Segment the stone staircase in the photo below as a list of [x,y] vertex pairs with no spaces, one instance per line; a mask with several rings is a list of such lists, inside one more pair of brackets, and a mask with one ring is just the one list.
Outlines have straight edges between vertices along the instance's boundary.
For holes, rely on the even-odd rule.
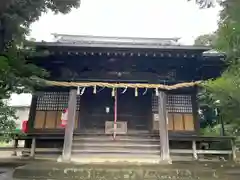
[[114,140],[112,135],[100,134],[101,135],[87,134],[83,134],[81,135],[75,135],[74,137],[72,149],[72,161],[80,163],[93,163],[114,162],[118,162],[118,163],[122,162],[137,163],[135,162],[142,163],[159,163],[160,157],[160,147],[159,138],[150,136],[149,134],[136,135],[138,134],[130,135],[117,135]]

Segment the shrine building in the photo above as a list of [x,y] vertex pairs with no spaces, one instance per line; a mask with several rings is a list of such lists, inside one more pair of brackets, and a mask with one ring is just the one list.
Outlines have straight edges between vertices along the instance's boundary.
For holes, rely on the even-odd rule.
[[[192,148],[191,144],[177,140],[178,137],[187,137],[200,136],[200,122],[198,112],[199,111],[197,96],[202,81],[220,76],[224,66],[223,60],[224,56],[218,53],[210,53],[210,47],[205,47],[180,45],[177,38],[164,38],[160,39],[148,38],[123,38],[67,35],[56,34],[56,42],[36,42],[36,48],[37,54],[30,58],[29,61],[47,70],[50,74],[46,79],[46,85],[38,87],[33,95],[29,118],[27,135],[56,137],[60,139],[50,140],[36,139],[36,148],[49,148],[58,149],[57,154],[65,161],[76,159],[94,161],[120,159],[138,161],[172,161],[171,149],[183,149],[188,147]],[[67,109],[67,127],[61,126],[62,120],[62,112]]]

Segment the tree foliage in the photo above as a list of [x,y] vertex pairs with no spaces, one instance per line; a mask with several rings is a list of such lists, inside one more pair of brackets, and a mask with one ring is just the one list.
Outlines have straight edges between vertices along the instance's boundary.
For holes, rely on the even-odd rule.
[[47,76],[47,72],[44,70],[26,61],[28,54],[29,48],[28,51],[25,47],[25,37],[29,32],[29,26],[34,22],[40,18],[41,14],[51,10],[56,13],[66,13],[70,12],[72,8],[77,8],[80,4],[80,0],[10,0],[1,0],[0,3],[0,126],[1,124],[0,133],[5,132],[15,127],[10,123],[15,117],[12,109],[7,106],[3,103],[3,99],[9,98],[11,93],[31,92],[37,84],[36,77],[43,77]]
[[218,3],[222,2],[222,0],[187,0],[190,1],[195,1],[200,7],[201,8],[209,8],[214,6]]
[[7,141],[15,134],[13,133],[16,128],[16,125],[14,120],[16,119],[15,112],[15,110],[7,105],[4,101],[0,101],[0,105],[1,109],[0,114],[0,140],[3,141]]
[[4,45],[9,45],[9,42],[14,40],[14,41],[18,40],[22,41],[27,33],[29,32],[29,28],[30,24],[38,20],[42,13],[47,12],[49,9],[56,13],[60,12],[63,13],[68,13],[74,7],[78,7],[80,2],[79,0],[70,0],[66,1],[58,0],[10,0],[12,1],[6,0],[1,1],[0,3],[7,4],[3,2],[8,2],[8,5],[4,5],[2,6],[6,7],[0,14],[1,25],[2,27],[1,37],[4,43]]
[[201,46],[199,45],[210,46],[214,46],[216,39],[216,34],[214,33],[210,34],[207,34],[201,35],[195,39],[194,44],[194,45]]
[[[240,105],[240,1],[234,0],[227,0],[221,3],[222,9],[220,16],[219,26],[216,32],[215,40],[213,44],[214,48],[226,54],[226,58],[225,63],[229,66],[222,74],[222,76],[214,80],[209,80],[205,85],[205,89],[202,95],[207,105],[212,108],[216,108],[216,101],[218,101],[217,108],[219,108],[225,123],[230,124],[234,127],[234,132],[236,132],[236,127],[240,128],[240,113],[239,109]],[[204,37],[211,37],[211,35]]]

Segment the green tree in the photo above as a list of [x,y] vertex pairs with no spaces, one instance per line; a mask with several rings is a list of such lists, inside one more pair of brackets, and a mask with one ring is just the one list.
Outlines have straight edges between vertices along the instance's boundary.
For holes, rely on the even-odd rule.
[[39,81],[36,81],[37,77],[45,77],[48,73],[34,65],[26,62],[26,58],[32,50],[26,49],[25,42],[25,37],[29,32],[29,26],[34,22],[39,19],[42,13],[47,12],[49,9],[56,13],[66,13],[70,12],[72,8],[79,7],[81,1],[77,0],[64,0],[66,1],[58,0],[1,0],[0,3],[0,121],[1,129],[0,127],[1,134],[6,131],[10,131],[15,127],[9,122],[15,118],[13,114],[13,110],[9,108],[3,103],[3,99],[9,98],[11,93],[31,92]]
[[187,0],[190,1],[195,1],[199,6],[200,4],[200,8],[208,8],[213,7],[216,3],[220,3],[222,1],[220,0]]
[[226,63],[228,67],[222,74],[222,76],[214,80],[210,80],[204,84],[205,88],[205,95],[208,100],[208,105],[214,107],[214,102],[219,101],[218,107],[224,120],[226,124],[231,124],[235,132],[237,132],[236,127],[240,130],[240,113],[239,109],[240,105],[240,1],[234,0],[227,0],[221,3],[222,9],[220,16],[219,26],[216,32],[216,38],[213,45],[218,50],[222,52],[226,53]]
[[4,48],[9,48],[6,46],[11,46],[14,39],[15,43],[18,40],[22,41],[27,33],[29,32],[29,25],[39,19],[39,18],[43,12],[47,12],[49,9],[57,13],[68,13],[74,7],[78,7],[81,1],[77,0],[70,0],[66,1],[58,0],[1,0],[0,5],[1,9],[0,14],[0,24],[1,28],[0,41],[2,44],[1,51]]
[[195,39],[194,45],[200,46],[198,45],[210,46],[214,46],[216,39],[216,34],[214,33],[210,34],[207,34],[201,35]]
[[4,101],[0,101],[0,108],[1,106],[0,115],[0,130],[1,134],[0,135],[1,139],[0,140],[3,141],[7,141],[13,137],[14,135],[13,133],[16,128],[16,125],[14,120],[16,119],[15,114],[15,110],[8,106],[7,103],[2,102]]

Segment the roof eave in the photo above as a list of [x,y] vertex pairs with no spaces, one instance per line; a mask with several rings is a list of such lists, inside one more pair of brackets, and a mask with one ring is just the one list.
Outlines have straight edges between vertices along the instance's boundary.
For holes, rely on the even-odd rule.
[[121,43],[117,44],[113,43],[74,43],[53,42],[35,42],[35,45],[38,47],[59,47],[86,48],[117,48],[136,49],[144,49],[167,50],[195,50],[202,51],[202,52],[211,50],[212,48],[208,46],[198,46],[180,45],[158,45],[138,44],[127,44]]

